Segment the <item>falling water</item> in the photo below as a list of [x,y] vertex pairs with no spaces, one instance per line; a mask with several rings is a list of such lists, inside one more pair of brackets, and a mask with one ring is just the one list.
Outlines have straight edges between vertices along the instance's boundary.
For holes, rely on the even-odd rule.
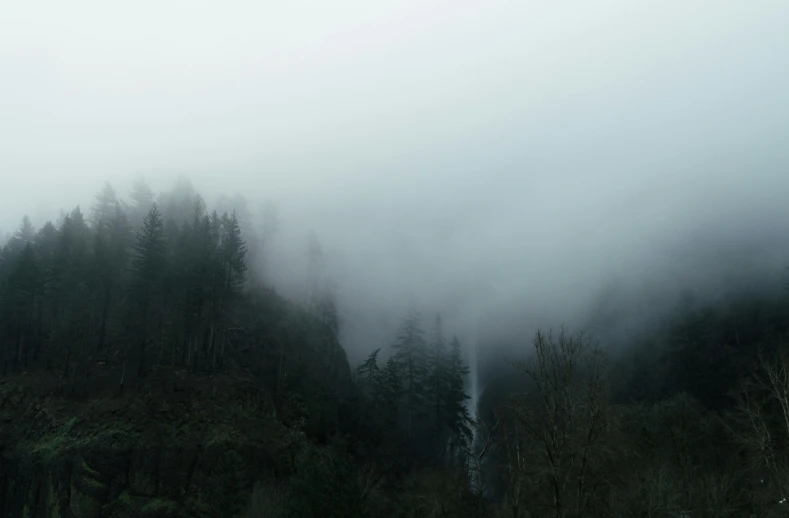
[[[469,392],[470,398],[467,403],[469,413],[476,422],[478,415],[479,383],[478,374],[478,338],[476,332],[470,334],[470,345],[468,353],[469,377]],[[479,466],[474,466],[472,460],[470,476],[470,482],[472,489],[476,490],[480,487],[479,470]],[[476,454],[479,448],[478,433],[478,426],[473,426],[472,430],[471,451],[472,455]]]

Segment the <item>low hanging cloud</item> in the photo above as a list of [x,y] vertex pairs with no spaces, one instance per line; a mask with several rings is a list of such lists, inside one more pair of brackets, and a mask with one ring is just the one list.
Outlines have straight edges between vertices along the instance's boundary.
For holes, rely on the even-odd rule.
[[789,190],[789,71],[782,65],[789,38],[784,26],[789,6],[781,1],[750,4],[666,1],[643,6],[611,1],[572,5],[519,2],[303,2],[279,5],[243,2],[225,6],[210,2],[166,3],[143,1],[121,8],[98,2],[16,3],[0,19],[0,232],[11,232],[26,212],[39,225],[79,203],[87,207],[105,179],[123,193],[142,174],[161,192],[185,174],[210,203],[220,194],[243,194],[257,225],[266,202],[278,205],[282,227],[266,248],[266,273],[279,290],[297,301],[304,290],[307,236],[313,232],[323,244],[327,278],[336,286],[343,322],[344,342],[353,361],[388,342],[400,316],[410,306],[444,313],[447,326],[483,349],[498,341],[514,342],[535,325],[586,322],[604,292],[620,302],[642,289],[664,304],[689,283],[709,290],[745,271],[764,272],[759,282],[769,283],[786,262],[786,194]]

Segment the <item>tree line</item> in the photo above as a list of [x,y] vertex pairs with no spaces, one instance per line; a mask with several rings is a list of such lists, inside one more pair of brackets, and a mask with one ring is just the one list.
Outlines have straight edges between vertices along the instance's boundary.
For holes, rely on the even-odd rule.
[[[253,413],[271,402],[278,421],[303,439],[293,459],[287,516],[487,516],[571,518],[602,516],[645,517],[706,517],[785,516],[789,507],[789,323],[785,295],[739,294],[713,304],[698,304],[686,295],[659,331],[639,337],[627,353],[613,357],[587,333],[537,331],[509,369],[515,381],[502,397],[486,403],[480,416],[471,415],[466,387],[469,371],[459,339],[446,332],[440,314],[428,323],[417,310],[406,313],[390,347],[376,349],[352,372],[339,342],[340,326],[335,298],[319,279],[321,249],[315,238],[309,239],[310,269],[302,308],[262,287],[249,288],[248,265],[261,245],[244,223],[248,215],[230,210],[209,210],[200,196],[185,187],[157,197],[143,182],[136,183],[127,204],[106,184],[87,215],[78,207],[36,230],[27,216],[0,251],[0,375],[43,369],[56,379],[62,393],[89,395],[92,380],[110,373],[116,390],[166,369],[237,377]],[[276,229],[276,216],[267,214],[264,239]],[[319,484],[333,497],[307,494]]]
[[177,213],[172,205],[160,208],[147,184],[136,183],[129,204],[123,203],[109,183],[100,191],[88,217],[78,207],[63,215],[57,225],[49,221],[36,231],[27,216],[0,254],[0,337],[3,372],[17,372],[43,362],[48,369],[59,369],[62,383],[75,391],[96,365],[118,360],[123,364],[120,386],[128,374],[125,366],[134,364],[137,376],[144,377],[150,365],[182,365],[196,370],[216,370],[222,363],[227,334],[231,327],[246,275],[246,247],[236,213],[208,211],[200,196],[192,197],[190,214]]
[[412,309],[403,319],[391,348],[393,352],[382,366],[379,362],[380,348],[373,351],[355,371],[355,380],[364,392],[367,405],[368,425],[381,430],[397,430],[413,453],[424,461],[448,465],[461,465],[466,462],[473,435],[474,423],[468,408],[469,395],[466,390],[466,378],[470,370],[464,362],[461,344],[456,336],[446,339],[440,314],[436,316],[430,334],[424,332],[421,313]]

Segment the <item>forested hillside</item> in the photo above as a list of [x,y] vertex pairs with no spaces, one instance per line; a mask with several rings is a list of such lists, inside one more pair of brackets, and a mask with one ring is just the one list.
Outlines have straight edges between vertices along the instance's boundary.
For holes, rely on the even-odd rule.
[[[0,269],[0,352],[2,360],[0,508],[6,515],[61,516],[126,516],[134,511],[149,516],[229,516],[241,512],[255,484],[276,493],[276,501],[249,505],[276,507],[295,515],[342,516],[371,512],[371,495],[403,483],[402,478],[417,466],[460,466],[470,446],[473,424],[466,403],[465,378],[468,372],[458,338],[447,338],[439,315],[425,332],[422,314],[415,310],[404,317],[402,328],[381,360],[377,348],[354,374],[338,341],[339,320],[332,292],[315,282],[306,304],[294,305],[248,274],[248,244],[236,212],[208,211],[201,197],[182,187],[157,198],[144,183],[137,183],[127,204],[106,184],[87,215],[78,207],[36,230],[27,217],[2,250]],[[188,481],[165,488],[166,467]],[[405,505],[381,496],[379,504],[392,512]],[[337,494],[334,501],[312,484],[335,484],[325,490]],[[191,483],[199,475],[211,489]],[[347,477],[359,478],[359,487],[347,482]],[[116,458],[109,466],[103,456]]]
[[680,517],[784,516],[789,495],[789,300],[782,289],[741,291],[713,301],[697,302],[687,291],[666,319],[614,349],[579,329],[538,330],[514,346],[510,359],[488,375],[478,408],[470,407],[469,354],[439,315],[408,311],[390,343],[370,344],[366,361],[350,366],[340,340],[341,319],[332,290],[308,278],[305,301],[287,301],[254,272],[270,245],[232,206],[220,212],[208,209],[200,196],[183,187],[157,196],[143,183],[136,184],[127,201],[107,184],[86,213],[78,207],[36,229],[26,217],[0,254],[0,515],[27,517],[345,516]]

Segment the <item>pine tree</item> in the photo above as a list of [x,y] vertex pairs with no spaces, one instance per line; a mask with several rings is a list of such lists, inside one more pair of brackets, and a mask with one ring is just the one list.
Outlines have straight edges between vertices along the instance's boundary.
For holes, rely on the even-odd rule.
[[95,264],[98,311],[100,315],[100,324],[97,346],[99,350],[103,349],[106,343],[108,331],[108,326],[119,283],[122,278],[127,265],[131,236],[131,228],[126,215],[116,201],[112,215],[104,213],[105,209],[102,209],[102,214],[95,236]]
[[141,178],[134,182],[130,196],[132,202],[130,210],[130,222],[135,226],[141,225],[144,218],[148,213],[154,204],[154,193],[148,184]]
[[22,253],[17,257],[14,271],[10,279],[7,295],[11,306],[11,321],[16,343],[16,351],[14,363],[16,371],[27,362],[27,354],[30,344],[33,340],[37,327],[35,323],[37,314],[36,309],[36,299],[40,296],[41,288],[40,266],[31,242],[27,241]]
[[45,267],[44,285],[47,295],[47,323],[45,333],[49,346],[47,367],[52,367],[56,361],[62,364],[60,387],[73,375],[72,364],[75,347],[84,350],[89,332],[88,328],[90,320],[91,292],[88,282],[90,267],[92,266],[90,240],[90,233],[79,207],[64,215],[54,239],[51,261]]
[[14,263],[15,258],[21,254],[27,244],[33,241],[36,233],[29,217],[25,214],[17,231],[12,236],[4,248],[3,258],[8,267]]
[[57,245],[59,237],[58,232],[54,225],[48,221],[39,231],[35,240],[35,244],[41,266],[41,295],[38,300],[38,306],[37,310],[39,315],[37,322],[39,328],[37,332],[38,339],[35,345],[32,359],[37,360],[39,352],[47,346],[52,330],[52,318],[53,301],[55,293],[53,289],[53,275]]
[[468,367],[463,363],[460,343],[456,336],[451,339],[447,370],[447,390],[445,404],[447,419],[446,423],[453,436],[453,444],[461,452],[469,446],[473,434],[472,430],[473,422],[466,404],[470,397],[465,391],[465,378],[469,372]]
[[407,436],[410,440],[412,434],[413,416],[425,407],[425,380],[427,373],[427,354],[423,331],[421,327],[421,316],[417,311],[412,311],[404,318],[397,336],[397,343],[392,346],[396,351],[394,358],[403,382],[406,400],[406,428]]
[[18,240],[22,241],[23,245],[33,241],[35,234],[35,229],[32,224],[30,219],[26,214],[23,219],[19,229],[14,236]]
[[145,372],[145,351],[148,335],[149,312],[152,303],[161,290],[162,278],[166,263],[166,249],[164,237],[164,226],[161,214],[155,204],[145,217],[141,231],[137,233],[137,239],[134,249],[135,254],[132,261],[132,294],[140,324],[138,375],[143,376]]
[[52,334],[51,341],[58,349],[58,355],[63,359],[63,370],[61,383],[67,380],[75,346],[80,351],[84,351],[90,331],[89,329],[93,290],[91,285],[92,277],[89,273],[93,264],[90,232],[79,206],[64,217],[58,236],[50,277],[47,282],[52,294],[51,320]]
[[221,220],[221,257],[223,268],[223,281],[224,297],[227,298],[239,292],[244,282],[244,276],[247,269],[245,262],[245,256],[247,251],[245,242],[242,238],[241,229],[237,218],[234,211],[229,217],[225,212]]
[[429,351],[429,366],[428,389],[429,397],[433,405],[434,415],[438,435],[440,435],[447,421],[446,408],[446,395],[448,391],[449,380],[448,379],[448,361],[441,314],[437,314],[430,341]]
[[357,367],[354,373],[354,377],[356,381],[373,401],[374,405],[379,394],[382,384],[382,373],[378,365],[378,356],[380,352],[380,348],[372,352],[367,358],[364,363]]
[[402,381],[399,372],[399,367],[397,362],[394,357],[390,357],[387,361],[386,365],[382,372],[379,389],[381,404],[387,425],[392,428],[396,427],[399,415],[400,401],[402,394]]
[[116,211],[116,207],[119,203],[116,191],[109,182],[106,182],[101,191],[96,196],[96,202],[92,209],[91,216],[91,221],[94,228],[99,228],[108,225],[109,221],[115,216]]

